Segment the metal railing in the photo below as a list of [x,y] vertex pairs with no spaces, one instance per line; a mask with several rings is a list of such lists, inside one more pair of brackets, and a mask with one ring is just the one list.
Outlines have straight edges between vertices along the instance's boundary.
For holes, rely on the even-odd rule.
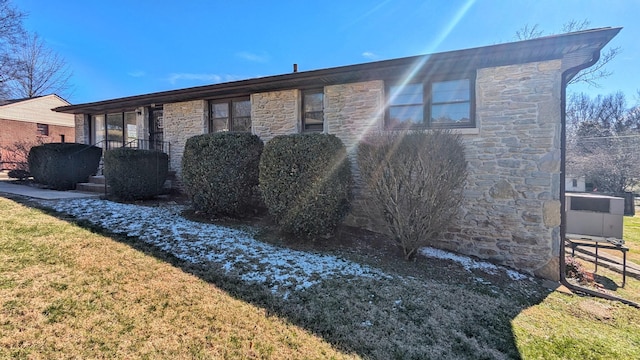
[[169,158],[169,170],[171,170],[171,147],[169,142],[156,140],[138,139],[134,139],[127,142],[120,140],[102,140],[92,145],[103,148],[103,154],[99,166],[97,174],[103,174],[104,162],[104,151],[120,148],[128,148],[146,150],[153,150],[163,152],[167,154]]

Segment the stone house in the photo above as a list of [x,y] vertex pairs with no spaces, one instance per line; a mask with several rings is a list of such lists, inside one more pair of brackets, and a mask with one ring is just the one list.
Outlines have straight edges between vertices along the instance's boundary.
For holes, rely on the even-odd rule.
[[16,161],[23,161],[27,159],[18,159],[23,154],[15,154],[7,149],[19,142],[29,145],[48,142],[75,142],[75,124],[73,115],[51,111],[54,108],[71,105],[67,101],[56,95],[49,95],[31,98],[12,100],[0,100],[0,170],[7,169],[13,169]]
[[[57,111],[75,115],[77,143],[97,143],[105,139],[105,129],[118,132],[114,135],[121,142],[134,137],[153,143],[159,140],[170,143],[171,168],[176,171],[179,186],[181,158],[186,140],[191,136],[215,131],[250,131],[266,141],[280,134],[322,132],[334,134],[342,140],[352,155],[360,139],[369,132],[400,128],[419,129],[446,128],[463,134],[470,175],[465,190],[465,200],[459,219],[452,221],[451,231],[435,242],[436,246],[489,260],[547,278],[558,279],[561,241],[563,234],[565,87],[580,70],[592,65],[598,60],[601,49],[619,32],[620,28],[596,29],[483,47],[310,71],[292,73],[61,107]],[[360,198],[367,195],[360,192],[347,223],[375,230],[380,226],[363,212]]]

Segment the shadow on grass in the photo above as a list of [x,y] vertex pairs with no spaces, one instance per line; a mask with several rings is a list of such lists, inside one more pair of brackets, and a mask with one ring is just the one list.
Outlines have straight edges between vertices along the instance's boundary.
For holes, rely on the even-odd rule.
[[[42,209],[51,215],[126,244],[137,250],[171,264],[212,284],[238,299],[263,308],[271,315],[283,318],[322,337],[343,351],[356,353],[365,358],[378,359],[477,359],[520,358],[513,332],[511,322],[521,311],[542,301],[550,293],[535,280],[512,281],[504,274],[491,275],[481,272],[470,272],[449,261],[422,258],[410,264],[399,259],[398,271],[388,268],[383,270],[391,276],[387,278],[342,277],[325,280],[316,285],[301,291],[293,291],[286,297],[272,293],[268,284],[245,283],[237,276],[227,274],[219,264],[200,265],[181,260],[169,253],[135,238],[112,233],[85,220],[78,220],[61,213]],[[16,200],[30,206],[35,203]],[[412,269],[417,271],[411,276]]]

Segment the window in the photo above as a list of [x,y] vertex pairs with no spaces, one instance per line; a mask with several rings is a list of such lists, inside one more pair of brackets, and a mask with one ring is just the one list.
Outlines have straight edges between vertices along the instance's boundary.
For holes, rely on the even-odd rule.
[[323,132],[323,100],[324,98],[323,89],[317,89],[315,90],[307,90],[302,92],[302,132]]
[[109,149],[123,146],[137,139],[137,118],[135,112],[119,112],[96,115],[91,115],[92,137],[92,141],[95,145]]
[[576,188],[578,185],[578,180],[576,179],[572,179],[572,187]]
[[244,132],[251,132],[251,103],[249,99],[245,98],[240,99],[222,100],[216,100],[210,102],[209,132],[231,131]]
[[42,124],[38,123],[37,126],[37,135],[42,136],[48,136],[49,134],[49,129],[48,124]]
[[422,83],[412,83],[389,86],[387,90],[389,97],[386,118],[386,124],[388,128],[441,128],[464,127],[474,127],[475,123],[473,114],[474,98],[474,86],[472,77],[456,79],[447,79]]

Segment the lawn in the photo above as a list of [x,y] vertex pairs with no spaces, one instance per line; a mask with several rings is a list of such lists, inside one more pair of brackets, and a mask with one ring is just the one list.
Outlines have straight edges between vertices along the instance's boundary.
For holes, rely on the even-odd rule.
[[[534,278],[521,279],[509,272],[484,266],[473,267],[442,259],[419,257],[415,262],[391,261],[347,251],[314,254],[266,245],[254,240],[250,232],[236,232],[209,224],[198,224],[181,220],[171,226],[170,220],[179,220],[180,216],[153,208],[107,206],[88,212],[104,203],[71,203],[80,210],[72,216],[29,208],[17,202],[0,198],[0,335],[0,358],[204,358],[257,359],[308,358],[435,359],[566,358],[585,359],[640,358],[640,326],[637,321],[640,310],[618,303],[548,291]],[[136,215],[148,212],[157,225]],[[84,218],[96,218],[96,222],[88,223]]]

